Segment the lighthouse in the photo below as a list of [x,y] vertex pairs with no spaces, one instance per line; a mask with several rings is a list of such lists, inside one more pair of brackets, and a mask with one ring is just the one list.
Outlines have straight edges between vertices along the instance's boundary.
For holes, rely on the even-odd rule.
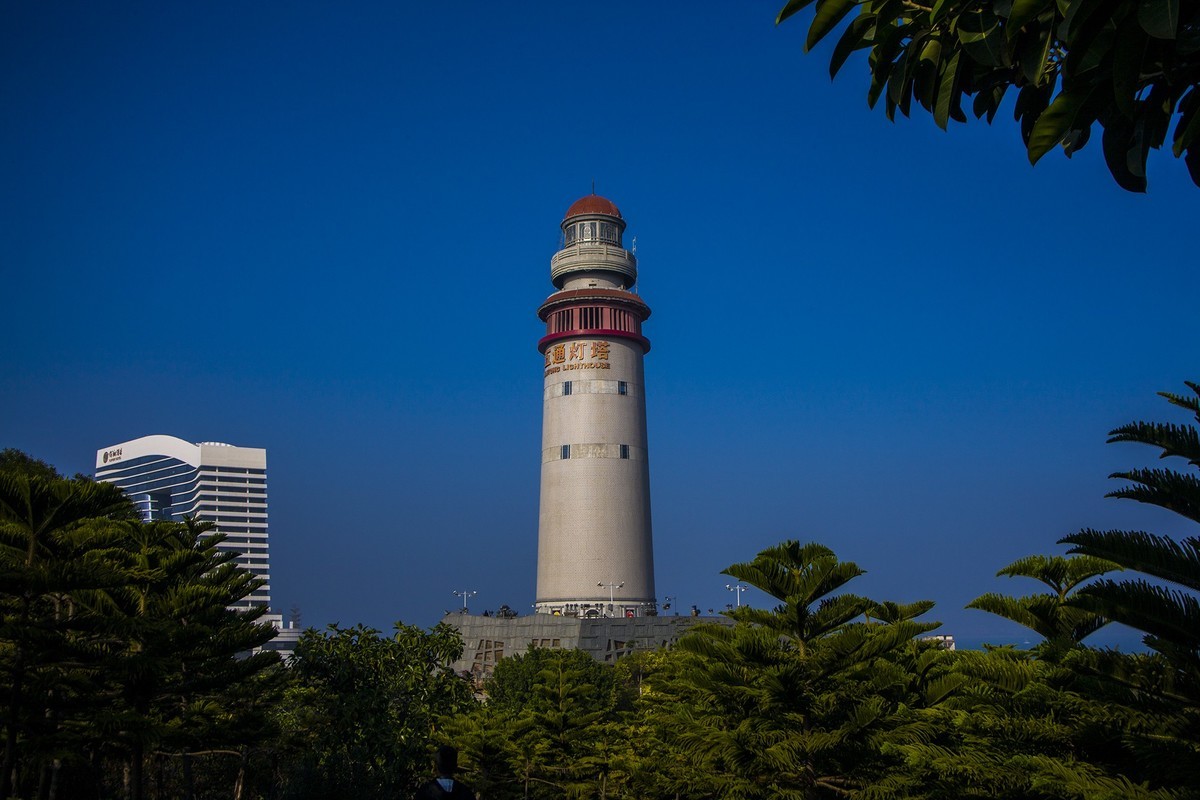
[[639,617],[656,612],[653,562],[643,360],[651,345],[641,330],[651,310],[634,291],[637,277],[637,258],[623,243],[626,223],[615,203],[592,193],[571,204],[561,223],[561,246],[551,259],[551,280],[556,290],[537,311],[547,330],[537,345],[544,362],[543,418],[536,602],[538,613],[578,617]]

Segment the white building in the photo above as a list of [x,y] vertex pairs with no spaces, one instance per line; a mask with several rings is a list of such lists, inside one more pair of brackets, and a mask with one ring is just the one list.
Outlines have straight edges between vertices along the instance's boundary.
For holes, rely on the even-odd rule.
[[[190,443],[172,436],[152,435],[102,448],[96,452],[96,480],[118,485],[130,496],[143,520],[181,520],[186,517],[213,522],[217,531],[227,535],[218,548],[237,553],[237,564],[262,580],[264,584],[233,607],[245,609],[255,606],[271,607],[266,458],[266,449],[241,447],[215,442]],[[282,615],[268,614],[262,619],[272,622],[278,630],[283,630]],[[282,649],[268,644],[268,649]]]
[[562,247],[551,259],[551,279],[557,290],[540,307],[537,314],[546,324],[546,334],[538,343],[544,358],[543,425],[536,603],[537,612],[584,617],[638,617],[656,611],[652,548],[643,359],[650,346],[641,328],[651,310],[633,290],[637,277],[637,260],[621,243],[626,224],[614,203],[593,194],[576,201],[562,220]]

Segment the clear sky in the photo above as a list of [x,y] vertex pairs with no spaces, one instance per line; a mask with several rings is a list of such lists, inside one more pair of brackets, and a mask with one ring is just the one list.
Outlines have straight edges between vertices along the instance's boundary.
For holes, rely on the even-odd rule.
[[1153,393],[1200,377],[1195,319],[1200,280],[1193,236],[1200,196],[1170,153],[1152,153],[1149,196],[1119,190],[1103,166],[1098,137],[1070,162],[1057,151],[1030,168],[1008,107],[991,127],[975,121],[942,134],[927,117],[893,123],[866,107],[865,63],[851,60],[835,84],[827,77],[829,46],[802,54],[807,17],[775,27],[778,1],[742,3],[10,2],[0,7],[0,267],[5,326],[0,354],[0,446],[19,447],[67,472],[92,472],[97,448],[154,432],[268,449],[273,599],[281,611],[299,605],[305,625],[435,623],[460,588],[478,591],[471,608],[529,608],[534,596],[542,375],[538,319],[564,210],[592,188],[618,203],[638,244],[642,297],[652,306],[646,367],[658,597],[710,609],[733,601],[720,570],[786,538],[820,541],[869,571],[853,588],[880,599],[938,601],[933,615],[962,640],[1016,636],[1008,623],[962,607],[979,593],[1033,588],[993,573],[1020,555],[1063,552],[1055,540],[1081,527],[1141,527],[1179,535],[1182,523],[1165,512],[1103,497],[1110,471],[1151,462],[1149,449],[1103,443],[1108,429],[1136,418],[1184,421]]

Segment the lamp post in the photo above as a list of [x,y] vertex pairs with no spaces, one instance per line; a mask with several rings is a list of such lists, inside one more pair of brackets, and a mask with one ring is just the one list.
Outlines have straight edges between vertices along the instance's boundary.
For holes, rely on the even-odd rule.
[[597,587],[605,587],[609,588],[610,594],[610,602],[608,611],[611,615],[613,609],[612,609],[614,602],[614,593],[616,588],[620,588],[624,586],[626,582],[614,583],[611,582],[606,584],[602,581],[597,583]]
[[[665,596],[665,601],[663,607],[664,610],[669,610],[675,605],[677,600],[677,596]],[[676,615],[678,615],[678,611],[676,608]]]
[[740,597],[741,593],[749,588],[739,584],[732,585],[726,584],[726,589],[736,593],[736,605],[740,608]]
[[467,609],[468,598],[476,595],[478,591],[472,590],[467,590],[454,590],[452,593],[456,596],[462,597],[463,601],[463,613],[466,613]]

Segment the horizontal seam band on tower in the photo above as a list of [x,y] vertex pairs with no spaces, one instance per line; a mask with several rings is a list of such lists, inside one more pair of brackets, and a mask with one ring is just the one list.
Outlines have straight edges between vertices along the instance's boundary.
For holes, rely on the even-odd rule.
[[[638,384],[627,381],[590,379],[588,380],[575,380],[554,382],[547,386],[544,392],[544,399],[585,394],[607,394],[630,397],[640,397],[640,392],[633,390],[641,388]],[[563,387],[567,384],[571,385],[570,394],[564,392]],[[625,383],[625,392],[621,391],[620,383]]]
[[[572,443],[544,448],[542,452],[542,464],[560,460],[601,459],[612,459],[624,461],[647,462],[647,450],[643,447],[618,443]],[[570,456],[565,459],[562,455],[563,447],[569,447]],[[627,457],[621,457],[621,447],[627,447]]]

